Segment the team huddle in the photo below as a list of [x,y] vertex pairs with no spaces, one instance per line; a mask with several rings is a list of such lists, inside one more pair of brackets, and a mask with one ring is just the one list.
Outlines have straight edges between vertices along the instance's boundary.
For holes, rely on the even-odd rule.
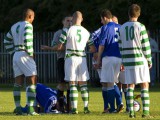
[[[114,15],[107,9],[102,10],[100,15],[103,26],[94,32],[90,34],[81,24],[83,17],[82,13],[79,11],[74,12],[73,16],[65,16],[62,21],[63,25],[63,28],[55,33],[51,46],[42,45],[41,50],[48,50],[57,51],[57,57],[58,73],[61,78],[55,93],[52,89],[37,83],[37,71],[35,62],[33,58],[33,28],[32,23],[34,19],[34,11],[30,9],[25,10],[23,14],[23,20],[13,25],[4,40],[4,44],[8,52],[12,54],[14,53],[13,58],[13,68],[15,77],[15,81],[13,93],[15,105],[15,112],[17,115],[21,115],[25,112],[30,115],[39,115],[35,108],[35,104],[42,106],[45,112],[67,113],[78,114],[78,86],[80,87],[81,95],[84,105],[84,114],[91,113],[88,107],[89,103],[89,91],[87,85],[87,81],[90,80],[87,65],[85,48],[88,47],[93,56],[93,64],[99,75],[100,81],[102,85],[102,94],[104,105],[103,113],[120,113],[124,108],[120,91],[123,86],[126,100],[126,110],[129,114],[130,118],[136,118],[134,107],[134,88],[136,84],[140,84],[141,88],[141,98],[143,105],[143,109],[142,118],[151,118],[149,111],[149,106],[150,102],[149,97],[149,85],[150,79],[149,70],[152,66],[150,45],[146,29],[144,25],[137,21],[140,15],[141,9],[137,4],[132,4],[128,10],[129,21],[122,25],[118,24],[118,21]],[[25,76],[29,86],[26,88],[27,101],[25,109],[21,107],[20,100],[20,89],[23,82]],[[65,102],[64,91],[67,89],[66,101]],[[42,93],[37,91],[39,87],[43,88]],[[115,107],[115,98],[117,107]]]

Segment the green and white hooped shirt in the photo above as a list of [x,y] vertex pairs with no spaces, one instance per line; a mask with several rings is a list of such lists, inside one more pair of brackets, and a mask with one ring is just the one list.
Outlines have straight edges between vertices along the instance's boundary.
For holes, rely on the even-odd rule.
[[151,50],[148,35],[145,26],[139,22],[127,22],[123,24],[120,29],[120,38],[119,42],[120,52],[121,52],[123,65],[127,68],[131,68],[144,66],[144,62],[145,63],[151,64],[152,63],[151,58]]
[[25,51],[31,56],[33,56],[33,28],[32,24],[28,23],[30,22],[25,21],[22,21],[18,22],[12,26],[10,30],[6,35],[4,39],[4,44],[7,51],[11,54],[15,52],[16,51],[24,50]]
[[86,55],[85,50],[86,44],[89,45],[93,45],[93,41],[90,38],[90,34],[83,26],[79,26],[73,25],[75,26],[72,26],[68,29],[63,29],[62,33],[60,37],[60,42],[62,43],[66,43],[66,52],[65,56],[66,58],[69,57],[76,56],[81,57],[85,57]]

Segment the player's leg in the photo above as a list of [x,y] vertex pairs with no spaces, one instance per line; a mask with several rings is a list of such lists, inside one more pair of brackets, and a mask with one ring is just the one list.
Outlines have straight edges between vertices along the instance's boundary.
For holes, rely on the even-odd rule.
[[[102,96],[104,105],[104,109],[102,113],[108,113],[109,112],[109,108],[108,103],[109,105],[108,101],[107,92],[107,83],[103,82],[101,82],[102,86]],[[100,79],[101,79],[101,69],[97,69],[98,74]]]
[[128,85],[123,83],[125,83],[125,73],[124,72],[126,71],[121,71],[118,78],[119,80],[120,85],[118,85],[121,92],[122,93],[123,91],[124,94],[126,106],[126,112],[129,112],[129,109],[127,103],[127,98],[126,100],[127,95]]
[[39,115],[35,112],[34,108],[34,104],[36,99],[36,90],[37,76],[35,75],[31,76],[26,77],[28,83],[28,87],[26,89],[27,102],[28,108],[28,114],[33,115]]
[[[57,89],[57,98],[59,102],[59,107],[61,112],[64,112],[64,95],[65,83],[60,82],[57,87],[58,91]],[[63,79],[64,79],[64,78],[63,77]]]
[[13,91],[13,95],[16,108],[14,111],[17,115],[21,115],[22,114],[20,100],[21,102],[21,89],[20,91],[24,78],[24,76],[22,75],[18,76],[15,78],[15,81]]
[[[109,112],[115,112],[115,93],[114,84],[115,76],[115,72],[114,68],[115,69],[114,65],[115,61],[114,63],[115,59],[114,61],[115,56],[112,60],[112,57],[104,57],[102,60],[102,64],[101,77],[101,81],[99,82],[104,83],[105,83],[106,86],[103,85],[105,84],[102,84],[102,87],[105,87],[105,95],[107,98],[103,99],[105,100],[107,99],[108,103],[109,101],[110,107]],[[120,69],[119,70],[120,72]],[[104,91],[104,88],[103,89]]]
[[78,76],[77,68],[79,64],[78,65],[79,60],[78,57],[74,57],[72,58],[66,58],[65,61],[65,81],[69,82],[70,92],[70,97],[71,107],[71,111],[73,114],[77,114],[78,113],[77,109],[78,99],[78,95],[77,80],[77,74]]
[[[113,84],[115,84],[115,82],[118,82],[118,77],[120,72],[121,60],[120,58],[112,57],[111,56],[109,63],[106,67],[106,70],[109,65],[110,69],[108,68],[110,71],[110,75],[108,75],[108,83],[107,81],[108,87],[107,85],[108,92],[109,102],[111,106],[111,110],[109,111],[114,112],[115,110],[114,99],[116,98],[118,109],[117,107],[118,112],[121,112],[123,109],[122,98],[120,94],[119,88]],[[107,72],[109,72],[108,70]]]
[[126,112],[129,112],[129,108],[127,104],[127,97],[128,85],[126,84],[122,84],[122,86],[123,90],[126,103]]
[[127,102],[129,109],[130,112],[129,115],[132,119],[133,118],[135,117],[135,113],[133,108],[134,94],[134,89],[135,85],[134,84],[130,84],[128,85],[127,98]]
[[142,117],[150,116],[149,115],[149,107],[150,103],[149,94],[149,86],[148,82],[143,83],[139,84],[141,85],[141,98],[143,105],[143,113]]
[[[109,112],[109,108],[108,103],[109,105],[108,101],[107,92],[107,83],[105,82],[101,82],[102,88],[102,96],[104,105],[104,109],[102,113],[108,113]],[[97,69],[98,75],[101,80],[101,69]]]
[[89,113],[90,112],[88,108],[89,100],[89,91],[87,86],[87,82],[85,81],[79,81],[80,91],[81,89],[81,95],[84,105],[84,113]]
[[67,95],[67,102],[66,109],[68,113],[70,112],[71,108],[70,95],[69,83],[67,81],[66,83],[67,93],[66,97]]
[[[123,92],[122,88],[122,84],[123,83],[120,82],[116,83],[116,84],[119,89],[121,97],[122,97],[122,92]],[[121,74],[121,73],[120,72],[120,74]]]
[[145,118],[149,118],[153,116],[150,116],[149,111],[150,102],[149,95],[149,83],[150,81],[149,70],[147,62],[146,65],[143,67],[139,69],[139,75],[141,79],[140,84],[141,82],[140,86],[141,84],[141,98],[143,105],[143,112],[142,117]]
[[[117,107],[117,112],[122,112],[124,108],[124,106],[122,100],[122,95],[119,88],[116,84],[114,84],[115,94],[116,101]],[[120,82],[119,84],[121,84]]]
[[90,113],[89,108],[88,110],[89,98],[89,91],[87,86],[87,82],[89,79],[89,75],[87,65],[86,58],[82,58],[84,57],[78,59],[80,60],[77,61],[78,65],[78,69],[77,73],[78,72],[77,76],[79,85],[80,86],[81,94],[82,99],[84,104],[84,112],[85,114]]
[[70,94],[71,106],[72,112],[73,114],[77,114],[78,113],[77,109],[78,101],[78,94],[77,83],[73,81],[71,81],[70,84]]
[[103,113],[108,113],[109,112],[109,108],[108,104],[109,104],[108,100],[107,91],[107,83],[103,82],[101,83],[102,85],[102,94],[104,106],[104,110]]
[[115,112],[115,94],[114,83],[110,82],[107,82],[107,98],[110,105],[109,113],[110,112],[111,113]]
[[19,52],[15,52],[14,56],[13,57],[13,68],[14,72],[15,80],[13,91],[13,95],[16,108],[14,111],[17,115],[21,115],[22,114],[20,100],[21,102],[21,87],[23,83],[24,78],[23,71],[21,71],[21,68],[23,68],[23,65],[21,61],[21,56],[22,56],[21,54],[23,53]]
[[57,92],[57,98],[59,102],[60,110],[60,111],[64,112],[64,103],[63,105],[64,101],[64,92],[66,85],[65,86],[64,75],[64,58],[59,58],[57,62],[58,75],[59,79],[59,83],[57,87],[58,91]]
[[28,106],[28,114],[31,115],[40,115],[36,113],[34,109],[34,103],[36,99],[36,91],[37,77],[37,73],[36,64],[34,60],[30,56],[29,57],[27,53],[23,52],[23,57],[21,59],[26,62],[23,62],[23,68],[21,69],[26,77],[26,81],[28,84],[28,85],[26,89],[27,104]]

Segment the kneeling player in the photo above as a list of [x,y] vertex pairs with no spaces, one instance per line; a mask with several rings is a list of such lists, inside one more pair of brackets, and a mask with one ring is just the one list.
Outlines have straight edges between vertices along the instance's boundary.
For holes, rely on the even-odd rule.
[[[62,102],[61,100],[57,100],[57,90],[51,88],[39,83],[37,83],[36,92],[37,92],[36,99],[35,104],[34,102],[35,109],[37,112],[52,113],[63,113],[66,111],[59,111],[61,110],[60,105],[61,107],[60,103],[61,104],[65,105],[63,107],[67,104],[66,103],[64,100],[62,104],[61,102]],[[22,107],[22,112],[25,113],[26,113],[27,109],[28,109],[28,105],[24,106],[26,107]]]

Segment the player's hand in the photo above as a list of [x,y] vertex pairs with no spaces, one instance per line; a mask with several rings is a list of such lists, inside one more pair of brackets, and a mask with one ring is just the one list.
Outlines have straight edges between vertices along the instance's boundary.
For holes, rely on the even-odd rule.
[[124,65],[122,64],[120,68],[120,71],[124,71]]
[[50,48],[50,47],[45,45],[41,45],[41,50],[49,50]]
[[97,64],[93,64],[93,67],[96,71],[96,69],[100,69],[102,67]]
[[96,53],[93,53],[93,59],[96,60],[97,60],[98,56],[98,55],[97,51]]
[[148,64],[149,70],[152,66],[152,64]]
[[97,59],[97,63],[95,67],[96,69],[100,69],[102,65],[101,60],[99,59]]

